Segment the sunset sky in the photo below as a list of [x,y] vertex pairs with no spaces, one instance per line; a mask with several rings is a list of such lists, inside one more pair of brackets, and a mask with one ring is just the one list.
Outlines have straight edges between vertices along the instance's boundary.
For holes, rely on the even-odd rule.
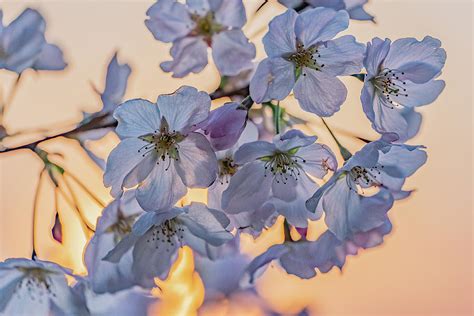
[[[436,102],[421,109],[423,124],[419,135],[408,143],[426,145],[429,161],[406,184],[406,188],[417,190],[411,198],[397,203],[389,213],[395,227],[381,247],[361,252],[357,257],[350,257],[342,273],[336,270],[305,281],[289,275],[273,264],[258,283],[259,293],[277,310],[291,313],[307,306],[314,315],[469,315],[472,311],[473,262],[472,201],[472,121],[472,72],[472,22],[473,6],[471,1],[429,0],[371,0],[366,10],[375,15],[377,23],[352,21],[345,34],[352,34],[361,42],[367,42],[374,37],[389,38],[433,36],[441,40],[449,56],[441,78],[446,81],[446,88]],[[26,7],[37,8],[47,20],[47,39],[62,46],[69,66],[65,71],[52,73],[26,71],[17,94],[4,122],[10,133],[31,129],[66,130],[81,119],[81,111],[96,111],[101,100],[91,87],[91,83],[102,90],[107,65],[114,52],[118,50],[119,60],[130,64],[132,71],[125,99],[145,98],[154,102],[159,94],[169,93],[186,84],[212,93],[219,84],[218,72],[212,64],[199,74],[176,80],[159,69],[159,63],[169,59],[169,45],[157,42],[144,25],[145,13],[153,1],[130,0],[126,1],[81,1],[75,0],[35,1],[1,0],[0,7],[4,13],[4,24],[8,23]],[[0,155],[0,260],[12,257],[30,257],[33,198],[42,162],[27,150]],[[369,139],[377,138],[362,110],[359,98],[362,83],[354,78],[343,78],[350,93],[340,112],[327,120],[330,126]],[[106,202],[111,200],[102,184],[101,175],[72,140],[54,140],[43,147],[63,151],[68,168],[90,186]],[[284,9],[275,2],[254,18],[253,13],[261,1],[247,0],[248,24],[244,30],[257,47],[257,58],[265,57],[260,38],[265,34],[264,27],[272,17]],[[45,185],[37,229],[48,235],[54,212],[52,189]],[[41,242],[44,259],[64,257],[63,265],[81,261],[81,249],[74,248],[74,254],[59,253],[65,249],[51,244],[51,237],[45,237]],[[319,140],[337,150],[335,144],[316,118],[299,110],[291,99],[281,103],[290,113],[310,119]],[[266,245],[278,238],[278,231],[255,244],[246,237],[243,249],[253,255],[261,253]],[[16,76],[0,69],[0,92],[7,95]],[[105,157],[117,141],[112,134],[97,146],[97,150]],[[364,143],[339,133],[342,142],[352,151],[358,150]],[[72,232],[70,245],[85,245],[86,237],[78,241]],[[92,223],[101,210],[91,205],[90,216]],[[9,140],[7,146],[22,142]],[[81,228],[72,224],[71,231]]]

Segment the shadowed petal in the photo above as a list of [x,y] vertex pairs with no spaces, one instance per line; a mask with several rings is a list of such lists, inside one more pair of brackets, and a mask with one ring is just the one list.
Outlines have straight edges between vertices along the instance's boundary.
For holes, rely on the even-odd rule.
[[347,90],[343,83],[336,77],[326,74],[323,72],[305,68],[302,75],[297,79],[294,89],[295,96],[303,110],[313,113],[320,116],[327,117],[332,115],[339,110],[347,95]]
[[181,179],[178,175],[174,162],[164,161],[160,160],[158,165],[156,165],[148,177],[138,186],[136,195],[139,205],[145,210],[162,210],[171,207],[186,194],[187,190]]
[[189,187],[194,187],[207,188],[215,181],[217,172],[217,160],[209,142],[202,134],[192,132],[181,142],[179,144],[179,160],[174,163],[178,174],[185,185]]
[[208,62],[207,45],[202,37],[197,36],[195,37],[185,37],[174,42],[170,52],[173,59],[172,61],[165,61],[160,64],[161,69],[166,72],[173,72],[173,77],[178,78],[186,77],[190,73],[198,73],[204,69]]
[[282,58],[268,58],[260,62],[253,77],[250,82],[250,94],[253,100],[257,103],[261,103],[269,101],[273,99],[278,100],[282,100],[289,95],[296,81],[295,71],[295,67],[293,63],[289,62]]
[[251,69],[253,66],[252,61],[255,57],[256,51],[254,44],[250,43],[247,38],[241,30],[236,30],[232,30],[221,32],[212,37],[212,53],[214,61],[220,73],[224,75],[231,76],[237,75],[244,70]]

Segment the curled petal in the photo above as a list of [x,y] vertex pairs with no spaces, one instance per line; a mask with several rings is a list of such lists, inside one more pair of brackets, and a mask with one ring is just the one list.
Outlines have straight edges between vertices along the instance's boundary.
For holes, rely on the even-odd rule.
[[204,69],[208,62],[207,45],[202,37],[197,36],[195,37],[184,37],[174,42],[170,52],[173,59],[172,61],[166,61],[160,64],[161,69],[166,72],[173,72],[173,77],[178,78],[184,77],[191,73],[198,73]]

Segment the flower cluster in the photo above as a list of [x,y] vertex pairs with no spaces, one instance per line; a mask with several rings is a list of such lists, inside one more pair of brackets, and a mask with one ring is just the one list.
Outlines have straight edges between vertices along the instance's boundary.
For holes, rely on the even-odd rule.
[[[394,40],[375,38],[365,46],[350,35],[336,36],[348,28],[350,19],[374,20],[362,7],[368,1],[279,1],[289,8],[270,22],[262,42],[267,56],[254,67],[255,47],[241,30],[247,20],[242,0],[187,0],[186,4],[173,0],[159,0],[147,10],[146,25],[157,41],[172,43],[173,60],[161,63],[161,68],[177,77],[199,72],[206,66],[209,46],[218,70],[226,81],[239,82],[239,92],[234,94],[223,88],[233,100],[211,111],[214,95],[189,86],[182,86],[173,93],[158,96],[156,102],[138,98],[122,102],[131,68],[118,62],[116,53],[108,66],[104,91],[100,93],[103,106],[98,112],[85,115],[78,129],[68,135],[80,141],[86,151],[104,170],[103,182],[115,199],[103,211],[83,257],[89,274],[82,278],[52,263],[37,260],[11,259],[0,264],[0,312],[22,314],[34,308],[38,314],[143,314],[152,300],[147,293],[155,284],[155,278],[166,280],[182,246],[187,246],[195,252],[196,266],[206,288],[206,303],[244,295],[255,296],[263,310],[270,310],[251,286],[269,262],[277,261],[286,272],[306,279],[337,267],[342,270],[347,256],[381,244],[392,227],[388,214],[396,201],[409,197],[412,192],[403,185],[427,160],[426,147],[405,144],[420,131],[421,116],[414,108],[432,103],[444,89],[444,81],[438,80],[447,57],[440,41],[428,36],[421,40],[406,38]],[[60,49],[44,41],[44,22],[35,10],[27,10],[6,28],[0,27],[0,67],[21,73],[24,69],[64,69]],[[340,76],[352,76],[363,81],[360,99],[362,109],[380,138],[367,143],[353,155],[342,145],[323,120],[339,111],[347,97],[347,89]],[[337,144],[340,155],[318,139],[284,123],[286,114],[279,102],[295,96],[301,109],[321,118]],[[239,251],[240,234],[261,235],[267,228],[283,222],[284,241],[271,247],[254,259]],[[88,149],[87,143],[113,130],[121,140],[103,163]],[[180,202],[191,188],[207,189],[207,204]],[[316,239],[308,238],[308,224],[319,220],[327,229]],[[268,127],[266,109],[271,109],[274,126]],[[66,282],[66,275],[75,280],[71,287]],[[242,99],[241,90],[244,85],[248,95]],[[255,113],[254,104],[261,104],[261,111]],[[294,239],[292,227],[300,234]]]

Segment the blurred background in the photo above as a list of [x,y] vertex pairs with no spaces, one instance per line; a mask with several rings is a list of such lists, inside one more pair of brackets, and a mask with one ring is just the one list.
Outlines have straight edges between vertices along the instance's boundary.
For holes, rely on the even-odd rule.
[[[306,281],[286,274],[276,265],[271,265],[257,284],[258,291],[274,310],[290,314],[307,307],[312,315],[471,315],[473,310],[472,234],[472,145],[472,71],[472,24],[473,2],[448,0],[372,0],[365,8],[376,17],[376,23],[352,21],[347,33],[355,35],[360,42],[366,42],[376,36],[383,38],[415,37],[419,39],[429,35],[440,39],[449,56],[441,78],[447,82],[446,88],[435,103],[420,109],[424,119],[420,134],[409,143],[427,145],[428,163],[406,182],[406,187],[417,191],[408,199],[397,203],[390,213],[394,228],[381,247],[359,252],[358,256],[350,257],[342,272],[335,270]],[[100,98],[92,87],[102,90],[107,64],[117,50],[120,63],[129,63],[132,69],[125,99],[141,97],[154,101],[159,94],[172,92],[185,83],[212,93],[219,85],[219,74],[211,63],[202,73],[177,80],[160,70],[159,63],[170,59],[168,51],[171,46],[156,41],[144,25],[145,12],[154,1],[133,0],[125,1],[80,1],[76,0],[34,1],[2,0],[0,5],[6,25],[27,7],[38,9],[47,21],[46,39],[62,47],[69,66],[63,72],[24,72],[18,91],[3,122],[10,133],[33,131],[24,137],[7,140],[6,146],[18,145],[58,131],[68,130],[82,119],[81,111],[93,112],[100,109]],[[111,199],[103,185],[101,172],[80,149],[76,140],[56,139],[42,144],[43,149],[63,153],[58,158],[71,176],[62,179],[76,195],[66,194],[56,200],[52,184],[44,177],[38,194],[36,228],[38,254],[40,258],[55,261],[83,274],[82,251],[90,236],[69,202],[73,197],[85,211],[86,222],[93,226],[101,210],[100,204],[108,203]],[[0,155],[0,260],[12,257],[31,257],[32,211],[42,163],[29,149]],[[349,135],[355,135],[370,139],[377,138],[363,112],[359,100],[362,83],[354,78],[343,78],[350,93],[341,111],[326,121],[339,132],[340,139],[352,152],[364,145]],[[261,38],[270,19],[285,9],[273,1],[255,16],[255,11],[262,1],[247,0],[248,25],[243,29],[257,47],[257,59],[264,57]],[[312,121],[311,130],[336,151],[335,144],[317,119],[297,109],[297,105],[290,99],[281,104],[289,113]],[[246,252],[256,256],[281,237],[279,229],[273,229],[257,241],[245,237],[243,247]],[[104,158],[117,142],[116,136],[111,134],[92,146]],[[7,94],[16,79],[15,75],[0,70],[0,88],[3,95]],[[51,231],[58,208],[63,225],[62,245],[52,238]],[[181,261],[189,261],[184,272],[192,276],[191,254],[183,253]],[[99,201],[94,201],[77,183],[85,183]],[[250,302],[247,310],[234,313],[242,315],[258,314],[259,310],[250,310]],[[188,199],[201,199],[204,191],[194,191]],[[202,288],[190,286],[189,295],[202,292]]]

